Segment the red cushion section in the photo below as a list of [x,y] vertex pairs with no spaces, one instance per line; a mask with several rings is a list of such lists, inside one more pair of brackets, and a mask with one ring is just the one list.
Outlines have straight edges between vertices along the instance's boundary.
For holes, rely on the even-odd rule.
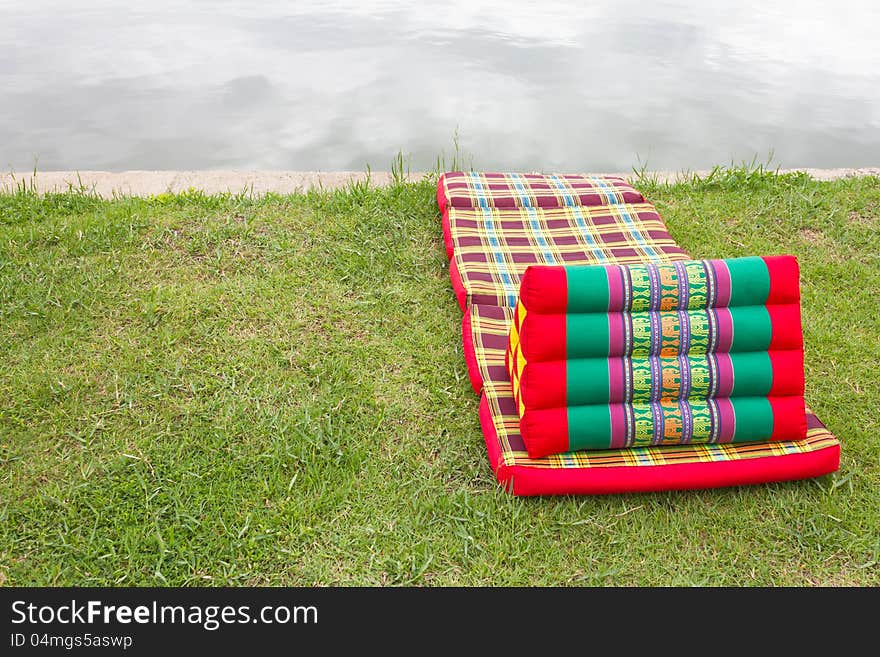
[[654,466],[623,466],[619,467],[556,469],[505,465],[487,401],[484,394],[481,398],[479,415],[490,462],[500,485],[507,491],[520,496],[583,494],[615,494],[631,492],[649,492],[696,489],[754,484],[819,477],[839,469],[840,447],[836,446],[806,453],[732,461]]
[[526,269],[522,279],[520,291],[520,299],[527,310],[542,313],[564,312],[568,304],[568,292],[566,271],[563,267],[555,266],[533,265]]
[[783,440],[787,441],[802,440],[806,438],[807,428],[806,416],[804,412],[805,405],[803,396],[786,396],[784,397],[770,397],[769,401],[773,412],[773,430],[770,440]]
[[[533,363],[539,361],[564,360],[566,356],[566,316],[562,314],[540,314],[532,312],[526,314],[522,330],[520,332],[521,347],[528,363]],[[537,336],[536,340],[530,339]]]
[[770,350],[799,348],[803,348],[803,341],[800,305],[796,303],[780,305],[770,305],[766,307],[771,321],[771,335]]
[[506,469],[513,493],[520,496],[562,494],[609,494],[697,489],[747,485],[818,477],[837,470],[840,456],[839,446],[809,453],[725,462],[655,466],[601,468],[589,470],[553,471],[514,466]]
[[521,397],[527,410],[534,409],[565,408],[567,399],[566,392],[566,360],[557,360],[559,361],[530,362],[524,369],[520,383],[521,389]]
[[466,310],[467,295],[455,260],[454,258],[450,260],[450,277],[453,289],[462,312]]
[[451,234],[451,228],[449,218],[448,209],[442,212],[441,222],[442,226],[444,243],[446,254],[449,259],[453,258],[454,246]]
[[476,355],[473,337],[470,314],[471,313],[465,312],[462,321],[462,334],[463,350],[469,378],[474,391],[479,395],[483,386],[482,377]]
[[447,202],[444,191],[445,174],[442,174],[438,180],[436,196],[437,202],[441,213],[445,213]]
[[800,298],[799,277],[799,266],[796,257],[791,255],[763,257],[769,272],[770,282],[770,290],[766,305],[799,303]]
[[796,349],[795,350],[773,351],[768,352],[774,377],[769,393],[770,397],[785,395],[796,395],[802,397],[804,393],[804,359],[802,350]]
[[530,458],[538,458],[549,455],[569,451],[567,412],[565,407],[544,409],[526,410],[520,419],[520,433]]

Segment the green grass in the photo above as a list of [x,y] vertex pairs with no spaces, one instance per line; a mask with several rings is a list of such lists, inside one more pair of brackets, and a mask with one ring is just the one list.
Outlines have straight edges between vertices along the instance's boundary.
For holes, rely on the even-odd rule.
[[451,290],[431,181],[375,189],[362,184],[343,191],[267,197],[184,195],[100,200],[80,191],[40,196],[26,189],[0,198],[0,582],[15,585],[428,584],[712,584],[880,584],[880,311],[880,179],[864,178],[825,182],[741,167],[670,186],[639,179],[682,245],[697,258],[792,252],[801,260],[809,403],[844,442],[841,471],[822,480],[709,491],[603,497],[518,499],[498,491],[488,465],[460,345],[460,315]]

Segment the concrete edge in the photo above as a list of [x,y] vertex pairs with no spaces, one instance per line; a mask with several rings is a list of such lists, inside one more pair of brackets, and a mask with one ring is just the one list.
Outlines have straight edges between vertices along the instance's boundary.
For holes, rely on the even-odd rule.
[[[166,193],[178,193],[193,189],[209,194],[229,192],[234,193],[244,192],[260,195],[271,192],[285,194],[307,191],[314,188],[337,189],[353,182],[363,182],[367,176],[366,172],[256,171],[219,170],[215,171],[133,171],[117,172],[95,171],[52,171],[23,174],[0,174],[0,192],[14,191],[19,186],[34,188],[40,193],[64,191],[83,188],[106,198],[116,196],[151,196]],[[796,169],[780,169],[781,173],[804,171],[819,181],[859,176],[880,176],[880,167],[823,169],[814,168]],[[662,182],[673,182],[694,174],[705,176],[709,171],[700,170],[689,172],[658,171],[645,173]],[[388,185],[393,179],[390,172],[372,172],[369,177],[372,185]],[[423,171],[408,175],[409,181],[417,181],[426,175]],[[631,179],[633,172],[613,172],[599,175],[616,175]]]

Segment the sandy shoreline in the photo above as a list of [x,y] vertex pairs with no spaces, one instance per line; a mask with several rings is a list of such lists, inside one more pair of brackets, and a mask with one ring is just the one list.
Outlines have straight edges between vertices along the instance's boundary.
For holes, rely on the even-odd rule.
[[[215,171],[127,171],[118,173],[99,171],[50,171],[34,174],[0,174],[0,191],[10,191],[23,183],[28,186],[35,185],[38,192],[65,191],[71,187],[84,187],[104,197],[116,195],[149,196],[168,192],[172,193],[195,189],[208,193],[235,192],[246,191],[258,195],[270,192],[286,194],[318,187],[329,189],[341,187],[352,181],[363,181],[367,175],[363,172],[256,171],[219,170]],[[880,176],[880,167],[864,168],[800,169],[821,180],[868,175]],[[387,185],[392,179],[390,172],[371,172],[371,184]],[[682,176],[682,172],[658,171],[653,173],[659,180],[673,181]],[[418,181],[424,173],[412,173],[409,179]],[[608,175],[632,176],[631,172],[613,172]],[[706,174],[705,170],[690,173]],[[792,169],[780,169],[786,173]]]

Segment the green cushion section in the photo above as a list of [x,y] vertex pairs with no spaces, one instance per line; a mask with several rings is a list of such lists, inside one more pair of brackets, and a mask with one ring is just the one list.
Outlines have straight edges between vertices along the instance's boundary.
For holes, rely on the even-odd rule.
[[[616,279],[609,286],[609,269],[602,266],[566,266],[564,318],[559,316],[562,297],[546,310],[545,322],[533,322],[529,342],[548,341],[536,347],[534,361],[552,360],[543,371],[555,378],[557,370],[564,381],[543,379],[553,389],[534,392],[535,405],[565,406],[569,451],[610,449],[612,440],[612,404],[631,399],[630,409],[613,408],[615,441],[625,438],[635,446],[651,444],[653,439],[669,444],[679,441],[693,428],[691,440],[696,443],[716,437],[737,442],[768,441],[774,434],[774,410],[768,397],[774,382],[773,359],[768,351],[775,332],[766,303],[770,293],[770,273],[764,259],[757,256],[725,260],[715,268],[728,270],[719,275],[726,296],[726,274],[730,276],[730,298],[724,310],[705,309],[711,298],[706,280],[707,264],[699,262],[685,264],[685,281],[680,267],[660,262],[655,275],[653,266],[631,266],[623,294],[631,294],[632,310],[625,314],[608,312],[610,288],[618,289]],[[781,348],[797,344],[781,325],[776,327]],[[781,308],[778,318],[794,323],[797,315]],[[705,352],[711,344],[728,353],[708,357]],[[709,403],[705,398],[714,391],[728,398]],[[553,415],[551,430],[559,431],[562,415]],[[721,410],[721,432],[717,433],[716,410]],[[718,374],[725,385],[716,389],[712,385]],[[687,305],[686,316],[673,309],[678,305]],[[687,359],[674,355],[687,346]],[[688,409],[674,402],[684,395]],[[656,359],[646,357],[651,351],[664,354]],[[795,366],[797,361],[786,357],[781,362]],[[779,394],[785,392],[786,379],[780,381]],[[530,378],[530,385],[541,385],[542,379]],[[664,434],[654,436],[656,421]],[[619,412],[626,427],[616,425]],[[657,405],[650,400],[658,395],[663,401]],[[632,353],[632,358],[619,358],[620,353]],[[688,287],[686,300],[679,285]],[[781,369],[775,373],[783,378],[788,373]]]
[[566,314],[566,354],[568,359],[607,356],[609,347],[609,336],[608,315],[603,313]]
[[[674,357],[658,359],[660,369],[670,377],[668,384],[651,366],[651,360],[644,358],[636,358],[631,360],[633,400],[637,404],[651,401],[652,387],[660,387],[660,396],[676,399],[682,395],[693,400],[705,399],[709,394],[711,373],[706,357],[701,355],[687,357],[687,369],[690,373],[691,384],[688,393],[681,390],[682,374],[679,360]],[[616,367],[618,372],[627,361],[619,358],[582,358],[566,360],[566,393],[565,404],[572,406],[608,403],[611,399],[610,367]],[[768,395],[773,383],[773,369],[769,353],[765,351],[728,354],[733,372],[733,387],[729,396],[747,397]],[[622,391],[616,390],[618,396]]]
[[743,258],[729,259],[725,261],[730,272],[731,280],[731,291],[730,306],[764,304],[769,296],[770,286],[770,277],[766,264],[761,257],[745,257]]
[[763,351],[769,348],[772,335],[772,323],[766,306],[740,306],[729,308],[733,325],[733,337],[730,352],[757,351]]
[[567,413],[569,436],[569,450],[592,449],[607,449],[611,443],[611,421],[609,405],[589,405],[587,406],[570,406],[566,408]]
[[566,404],[571,405],[587,404],[607,402],[609,398],[609,363],[607,358],[571,359],[566,362]]
[[[609,342],[609,332],[608,313],[570,313],[565,315],[566,329],[566,357],[570,359],[602,357],[608,354]],[[766,351],[769,347],[772,335],[772,324],[766,306],[739,306],[729,308],[733,326],[733,337],[730,352]],[[636,354],[646,354],[650,341],[650,337],[647,333],[643,341],[637,340]],[[693,311],[688,311],[691,316],[705,323],[705,310]],[[647,321],[648,313],[633,313],[634,320]],[[696,346],[691,353],[704,353],[706,349]],[[674,313],[664,312],[660,316],[674,316]]]
[[599,266],[566,267],[568,298],[567,313],[589,312],[607,308],[608,304],[609,290],[607,275],[604,267]]
[[771,438],[773,427],[773,415],[772,408],[768,399],[764,398],[747,397],[747,398],[730,398],[736,418],[736,427],[733,442],[741,442],[765,440]]
[[766,396],[772,387],[773,375],[771,360],[768,352],[764,351],[732,353],[730,358],[734,373],[734,382],[731,396]]

